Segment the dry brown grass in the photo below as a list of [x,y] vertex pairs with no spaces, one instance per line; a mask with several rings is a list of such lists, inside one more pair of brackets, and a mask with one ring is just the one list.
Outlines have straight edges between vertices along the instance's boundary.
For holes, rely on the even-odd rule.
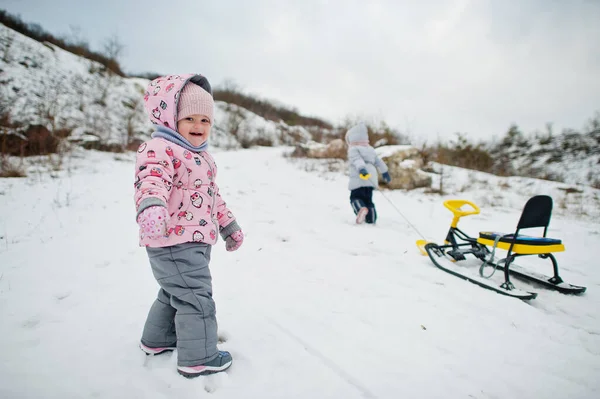
[[0,178],[15,178],[26,177],[27,175],[24,169],[22,160],[18,165],[12,161],[5,155],[0,155]]

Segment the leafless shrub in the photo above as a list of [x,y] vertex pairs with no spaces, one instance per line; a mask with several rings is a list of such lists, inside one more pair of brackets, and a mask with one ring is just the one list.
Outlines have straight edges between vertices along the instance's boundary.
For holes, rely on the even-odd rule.
[[[117,143],[111,142],[107,143],[100,140],[95,141],[91,140],[80,143],[83,148],[94,150],[106,152],[118,153],[122,153],[126,151],[127,147],[124,147],[122,143]],[[132,149],[135,150],[137,147]]]
[[228,117],[225,122],[225,130],[235,137],[239,139],[240,128],[245,118],[243,113],[241,109],[237,106],[232,104],[228,104],[226,108]]
[[[284,134],[286,135],[286,140],[283,140],[287,143],[296,144],[301,143],[305,141],[305,137],[303,136],[299,130],[295,129],[287,129]],[[311,137],[315,138],[315,134],[312,133],[312,131],[320,131],[319,127],[314,129],[309,129],[310,134],[311,132]],[[281,129],[280,132],[282,132]]]
[[56,152],[60,141],[61,136],[68,135],[68,132],[60,131],[58,135],[54,135],[47,127],[38,124],[26,126],[16,123],[10,121],[10,114],[7,108],[3,108],[4,112],[0,114],[1,144],[1,154],[4,156],[18,156],[20,157],[38,155],[43,155]]
[[0,177],[5,178],[15,178],[26,177],[27,175],[24,170],[22,162],[18,165],[16,165],[10,160],[3,157],[0,160]]
[[423,165],[426,166],[422,169],[425,170],[433,159],[434,155],[433,151],[432,149],[427,147],[427,141],[423,142],[419,147],[417,147],[419,157],[423,160]]
[[10,121],[10,116],[6,108],[4,108],[0,115],[0,177],[25,177],[26,174],[23,167],[23,157],[18,165],[13,160],[11,160],[10,153],[8,150],[8,143],[9,133],[12,129]]
[[230,104],[235,104],[263,117],[265,119],[277,122],[282,121],[291,126],[301,125],[304,126],[316,126],[329,129],[332,128],[331,124],[321,119],[313,117],[308,117],[300,115],[296,109],[277,104],[272,100],[261,99],[251,95],[243,94],[239,86],[232,81],[227,81],[222,85],[214,89],[213,94],[214,100],[223,101]]
[[64,116],[64,110],[67,109],[77,107],[76,101],[82,101],[71,94],[70,90],[72,86],[81,86],[81,82],[75,77],[67,74],[58,75],[48,76],[43,83],[38,86],[35,94],[39,99],[35,104],[35,112],[40,124],[45,125],[51,133],[66,129],[66,120]]
[[270,138],[266,137],[255,137],[251,138],[245,137],[243,137],[238,139],[242,148],[246,149],[249,148],[256,146],[260,146],[271,147],[273,146],[273,142]]
[[124,52],[125,47],[119,38],[117,34],[113,34],[105,39],[103,46],[104,51],[104,55],[109,59],[114,60],[116,63],[120,59]]
[[437,162],[458,167],[482,171],[489,172],[493,164],[493,159],[491,155],[485,148],[484,143],[474,144],[470,143],[465,135],[461,133],[456,133],[456,138],[448,144],[438,142],[435,148],[431,149],[422,148],[419,152],[431,152],[427,155]]
[[23,166],[23,157],[20,158],[20,163],[16,164],[5,150],[6,145],[6,141],[7,133],[6,135],[3,128],[1,138],[0,136],[1,141],[0,162],[0,177],[25,177],[26,173]]

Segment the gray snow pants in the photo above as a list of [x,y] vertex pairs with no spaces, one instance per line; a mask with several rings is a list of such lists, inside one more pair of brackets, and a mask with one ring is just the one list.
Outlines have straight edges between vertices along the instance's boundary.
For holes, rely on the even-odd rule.
[[149,312],[144,328],[141,341],[145,346],[154,347],[177,346],[178,366],[196,366],[210,361],[218,355],[216,310],[212,295],[212,287],[209,266],[211,249],[210,245],[199,243],[185,243],[169,247],[159,248],[146,247],[153,274],[161,288]]

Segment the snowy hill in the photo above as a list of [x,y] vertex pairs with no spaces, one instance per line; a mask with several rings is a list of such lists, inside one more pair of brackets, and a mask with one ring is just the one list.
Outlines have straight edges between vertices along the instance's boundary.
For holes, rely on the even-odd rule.
[[[147,358],[137,347],[145,317],[158,289],[143,249],[138,247],[133,201],[133,153],[115,154],[78,150],[68,156],[61,172],[29,169],[28,178],[0,180],[0,398],[196,398],[200,397],[237,398],[595,398],[600,390],[600,273],[595,249],[600,235],[599,214],[580,215],[569,200],[563,209],[557,196],[549,234],[563,239],[568,250],[557,255],[564,280],[589,287],[583,296],[569,296],[530,285],[539,295],[535,301],[524,302],[488,291],[436,269],[414,246],[419,237],[442,242],[452,216],[442,205],[443,198],[466,198],[479,204],[483,213],[461,220],[461,228],[470,233],[488,229],[511,231],[529,194],[560,193],[560,183],[518,178],[495,179],[487,175],[456,169],[444,172],[455,176],[451,195],[440,197],[417,190],[374,193],[379,215],[377,226],[356,226],[349,206],[346,175],[318,163],[283,157],[284,148],[260,148],[216,153],[221,191],[248,237],[238,252],[226,253],[222,240],[214,247],[211,266],[222,345],[235,359],[228,372],[189,381],[176,373],[176,355]],[[581,198],[583,209],[598,189]]]
[[[0,94],[0,104],[3,111],[9,113],[11,121],[25,127],[36,125],[45,126],[51,132],[60,132],[74,142],[98,142],[104,148],[126,148],[130,142],[136,148],[138,140],[146,140],[152,131],[152,127],[143,108],[143,95],[149,80],[137,78],[123,78],[107,71],[101,64],[73,54],[49,43],[40,43],[0,24],[0,80],[2,87]],[[296,140],[307,140],[311,135],[302,127],[291,127],[282,122],[269,121],[236,105],[216,101],[215,124],[211,138],[211,145],[226,148],[238,148],[258,143],[268,143],[272,145],[290,144]]]
[[142,79],[124,79],[105,71],[101,65],[63,50],[49,43],[40,43],[0,24],[0,36],[2,43],[4,56],[0,62],[0,75],[2,83],[2,103],[10,114],[11,120],[26,126],[39,124],[48,127],[50,131],[63,130],[72,131],[71,136],[75,140],[90,135],[107,144],[126,144],[128,135],[137,135],[148,134],[150,127],[142,111],[142,98],[147,82]]
[[550,132],[525,135],[513,127],[507,134],[500,143],[490,146],[490,152],[496,161],[495,170],[504,170],[512,175],[528,176],[573,184],[582,184],[600,188],[600,111],[595,117],[591,119],[581,132],[569,129],[557,134]]

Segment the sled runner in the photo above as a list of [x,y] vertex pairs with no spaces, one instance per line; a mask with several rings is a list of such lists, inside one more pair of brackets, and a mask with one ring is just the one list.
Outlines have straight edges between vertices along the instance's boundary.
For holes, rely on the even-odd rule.
[[[529,199],[524,208],[514,233],[480,232],[478,238],[472,238],[458,228],[458,222],[461,217],[480,213],[480,209],[473,203],[465,200],[448,200],[443,203],[454,215],[443,246],[418,239],[417,244],[421,253],[428,256],[437,267],[449,273],[501,294],[527,300],[536,298],[537,293],[516,289],[510,279],[511,275],[521,279],[534,282],[563,293],[579,294],[585,292],[586,287],[569,284],[563,281],[559,274],[557,260],[552,253],[566,250],[561,240],[552,238],[546,236],[552,210],[552,200],[550,196],[538,195]],[[553,270],[552,277],[528,270],[513,263],[516,257],[535,255],[542,259],[550,259]],[[471,272],[460,264],[471,256],[480,261],[479,275]],[[543,228],[543,236],[531,236],[520,234],[521,229]],[[504,282],[499,284],[490,279],[497,269],[503,271]],[[508,251],[506,257],[495,261],[497,249]]]

